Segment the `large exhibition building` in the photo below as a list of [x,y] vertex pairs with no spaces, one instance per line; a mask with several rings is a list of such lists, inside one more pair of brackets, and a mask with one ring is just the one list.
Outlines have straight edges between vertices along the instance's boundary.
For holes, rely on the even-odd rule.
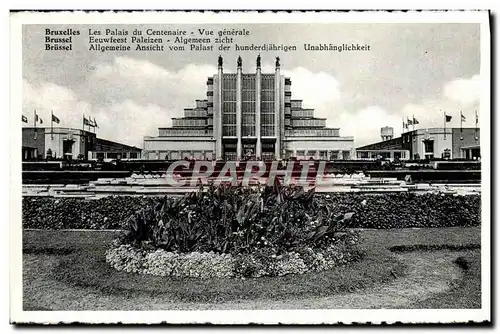
[[100,159],[141,159],[141,149],[139,148],[99,138],[94,133],[80,129],[58,127],[54,128],[46,128],[24,127],[22,130],[22,160],[37,160],[49,158],[74,160],[81,159],[95,160]]
[[427,128],[404,132],[401,137],[393,138],[393,128],[385,127],[381,129],[382,141],[368,145],[363,146],[356,149],[357,159],[373,159],[384,158],[392,160],[411,160],[444,158],[445,159],[460,159],[473,160],[480,159],[481,155],[480,148],[480,128]]
[[312,158],[326,160],[355,158],[354,137],[341,137],[339,128],[326,128],[326,119],[315,117],[314,110],[302,107],[302,100],[292,99],[291,85],[293,81],[280,73],[280,59],[276,58],[275,73],[261,73],[261,60],[259,55],[255,73],[242,73],[242,59],[238,56],[236,73],[224,73],[222,56],[218,61],[218,73],[207,79],[207,99],[196,100],[196,107],[184,109],[184,117],[172,119],[172,127],[159,128],[159,135],[154,137],[144,137],[143,158],[148,159],[173,160],[186,158],[208,160],[241,160],[245,159],[268,160],[279,160],[294,157],[298,159],[308,159]]

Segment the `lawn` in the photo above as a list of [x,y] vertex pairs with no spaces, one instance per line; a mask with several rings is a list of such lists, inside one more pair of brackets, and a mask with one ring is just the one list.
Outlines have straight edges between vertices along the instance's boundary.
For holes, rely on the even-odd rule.
[[[360,261],[331,271],[293,276],[251,279],[216,279],[206,280],[190,279],[184,280],[118,272],[105,263],[104,252],[118,233],[101,231],[55,231],[25,230],[23,236],[25,309],[128,309],[211,308],[216,305],[228,307],[257,308],[261,307],[278,308],[303,308],[352,307],[352,297],[359,297],[361,305],[396,307],[440,307],[463,308],[480,307],[480,265],[479,261],[480,227],[462,228],[384,230],[362,230],[361,235],[361,247],[367,255]],[[370,304],[379,288],[397,283],[388,294],[393,290],[401,290],[400,284],[412,269],[419,270],[419,275],[438,271],[435,262],[436,258],[447,258],[444,272],[433,278],[445,284],[444,275],[454,274],[453,289],[436,289],[437,293],[422,300],[401,300],[397,305],[376,303]],[[444,249],[445,245],[464,250],[455,253],[445,250],[441,253],[419,251],[426,260],[415,262],[408,250],[425,248]],[[453,263],[460,256],[463,270]],[[426,291],[426,286],[417,282],[421,291]]]

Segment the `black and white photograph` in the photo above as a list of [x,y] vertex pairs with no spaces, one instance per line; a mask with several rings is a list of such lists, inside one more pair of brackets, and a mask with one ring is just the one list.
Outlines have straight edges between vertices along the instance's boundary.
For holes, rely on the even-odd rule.
[[491,321],[490,242],[491,143],[490,124],[490,16],[489,11],[321,12],[11,12],[11,197],[11,221],[10,306],[12,323],[256,324],[455,323]]

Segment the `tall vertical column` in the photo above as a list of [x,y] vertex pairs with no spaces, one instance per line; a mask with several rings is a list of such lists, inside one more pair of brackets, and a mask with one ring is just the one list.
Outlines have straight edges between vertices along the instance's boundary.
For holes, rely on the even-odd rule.
[[274,100],[275,98],[274,105],[275,135],[276,139],[275,146],[275,160],[281,160],[281,149],[280,126],[280,80],[281,76],[280,75],[280,60],[277,56],[275,67],[275,79]]
[[237,146],[237,160],[242,160],[242,151],[241,130],[242,126],[241,122],[242,116],[242,99],[241,95],[242,85],[242,61],[240,56],[238,57],[237,68],[236,91],[236,124]]
[[259,159],[261,158],[262,149],[261,140],[261,67],[260,54],[257,58],[256,79],[255,87],[256,91],[256,104],[255,108],[256,118],[255,127],[256,125],[256,132],[255,130],[257,140],[256,145],[256,158]]
[[222,147],[223,125],[222,89],[223,87],[223,61],[221,56],[219,56],[218,73],[216,80],[214,80],[214,109],[213,113],[216,118],[214,124],[216,135],[216,160],[223,160]]

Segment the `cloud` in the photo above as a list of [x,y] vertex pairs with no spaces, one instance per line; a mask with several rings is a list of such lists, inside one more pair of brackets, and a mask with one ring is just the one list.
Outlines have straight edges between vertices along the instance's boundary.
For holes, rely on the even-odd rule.
[[158,135],[158,127],[171,126],[171,120],[167,111],[157,104],[153,104],[141,105],[131,100],[125,100],[125,101],[113,104],[112,106],[100,108],[95,110],[96,117],[99,123],[100,128],[98,129],[99,137],[106,138],[110,138],[121,143],[143,147],[143,137],[148,134]]
[[195,99],[202,99],[206,97],[206,78],[218,72],[214,66],[189,64],[177,71],[170,71],[163,67],[154,64],[146,60],[136,59],[129,57],[116,57],[112,63],[97,64],[94,71],[85,85],[92,84],[92,88],[86,91],[86,97],[98,104],[110,104],[130,99],[140,104],[145,105],[153,103],[171,111],[173,117],[182,116],[182,108],[193,107]]
[[95,117],[99,125],[98,137],[142,147],[143,137],[158,135],[158,127],[171,126],[171,117],[179,117],[183,115],[183,108],[195,107],[195,99],[206,99],[206,78],[216,73],[216,68],[212,66],[189,64],[177,71],[171,71],[147,61],[128,57],[117,57],[112,62],[95,64],[93,71],[81,85],[72,89],[49,82],[34,84],[27,80],[23,81],[23,114],[29,117],[29,123],[23,126],[32,126],[33,111],[35,108],[45,123],[49,125],[51,108],[61,121],[60,127],[82,128],[82,114]]
[[50,126],[51,110],[61,121],[60,126],[67,127],[82,128],[82,114],[90,115],[92,111],[90,104],[79,99],[75,93],[70,89],[51,83],[46,83],[38,85],[34,85],[24,79],[23,82],[23,114],[28,118],[29,122],[22,125],[25,126],[33,126],[34,109],[42,119],[45,126]]
[[[340,86],[338,81],[330,74],[326,72],[314,72],[302,67],[298,67],[291,69],[283,68],[281,71],[285,76],[290,78],[292,82],[291,88],[292,94],[292,99],[303,99],[304,107],[316,109],[316,115],[319,117],[327,117],[331,116],[332,111],[327,108],[328,104],[339,101],[341,97]],[[262,73],[275,73],[275,66],[267,63],[262,66]]]
[[335,118],[336,127],[340,127],[340,136],[354,136],[355,142],[355,147],[357,147],[380,141],[380,129],[385,126],[393,127],[395,131],[395,135],[402,125],[402,121],[400,115],[386,110],[378,106],[371,106],[359,110],[353,114],[344,112]]
[[292,84],[292,98],[297,99],[303,99],[304,105],[306,107],[316,108],[318,112],[318,117],[324,117],[331,116],[332,111],[325,108],[327,104],[337,101],[341,98],[341,93],[339,89],[339,82],[331,75],[325,72],[312,72],[302,67],[298,67],[291,70],[285,70],[283,71],[286,76],[291,78]]
[[452,81],[445,84],[444,89],[444,96],[451,100],[456,101],[464,105],[472,104],[480,99],[481,89],[481,81],[479,75],[475,75],[469,79],[457,79]]

